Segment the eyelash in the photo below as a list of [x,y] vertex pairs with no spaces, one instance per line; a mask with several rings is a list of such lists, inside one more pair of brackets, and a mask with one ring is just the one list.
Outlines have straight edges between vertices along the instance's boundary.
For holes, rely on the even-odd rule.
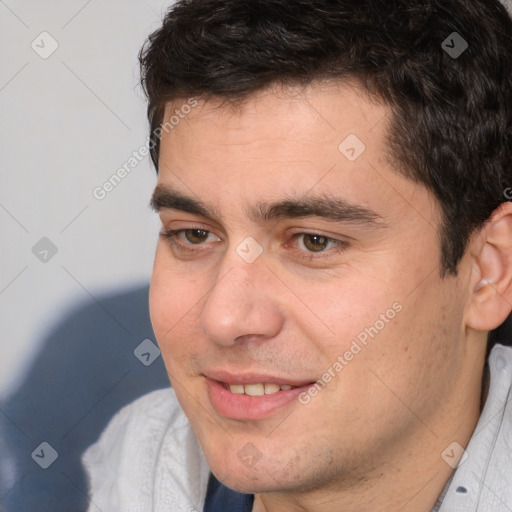
[[[325,238],[328,243],[334,242],[337,245],[334,248],[316,252],[299,250],[299,257],[306,261],[316,260],[333,256],[343,252],[348,248],[349,244],[348,242],[328,237],[320,233],[312,232],[304,232],[293,235],[292,240],[304,236],[317,236]],[[196,230],[203,231],[208,234],[212,234],[210,231],[199,228],[191,228],[162,231],[159,235],[168,242],[171,247],[177,249],[183,253],[191,255],[194,255],[201,251],[201,249],[192,249],[188,247],[196,245],[199,246],[204,244],[183,244],[177,241],[177,237],[183,232],[191,230]]]

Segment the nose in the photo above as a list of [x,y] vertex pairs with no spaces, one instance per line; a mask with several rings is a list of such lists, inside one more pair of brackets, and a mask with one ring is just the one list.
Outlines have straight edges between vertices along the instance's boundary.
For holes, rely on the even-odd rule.
[[217,275],[217,280],[205,299],[200,315],[200,325],[202,330],[211,341],[219,345],[228,346],[232,345],[243,340],[272,338],[278,334],[282,327],[284,315],[282,303],[279,299],[279,283],[275,276],[266,266],[262,257],[251,263],[244,262],[234,251],[232,255],[226,256]]

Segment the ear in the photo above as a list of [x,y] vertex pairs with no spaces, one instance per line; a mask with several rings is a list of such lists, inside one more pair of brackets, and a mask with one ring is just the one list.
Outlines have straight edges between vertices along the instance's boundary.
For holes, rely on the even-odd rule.
[[471,240],[469,251],[472,258],[472,273],[470,283],[471,288],[466,323],[469,327],[479,331],[489,331],[501,325],[512,310],[512,202],[505,202],[494,211],[489,220]]

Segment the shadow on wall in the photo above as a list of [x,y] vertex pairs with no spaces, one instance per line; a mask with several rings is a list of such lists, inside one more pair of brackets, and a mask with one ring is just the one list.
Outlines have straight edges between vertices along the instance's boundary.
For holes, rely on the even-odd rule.
[[5,512],[77,512],[87,510],[87,482],[80,458],[87,447],[95,442],[112,416],[126,404],[153,390],[170,386],[163,362],[158,350],[149,317],[148,298],[148,285],[120,294],[107,296],[84,305],[65,318],[44,341],[38,355],[20,387],[5,401],[0,404],[0,511]]

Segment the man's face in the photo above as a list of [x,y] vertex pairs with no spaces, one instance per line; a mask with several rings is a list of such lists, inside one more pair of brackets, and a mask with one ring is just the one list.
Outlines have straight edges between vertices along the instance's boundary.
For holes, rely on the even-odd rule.
[[[390,108],[371,102],[355,88],[341,85],[297,91],[268,92],[252,97],[239,111],[214,102],[200,102],[162,138],[157,202],[164,231],[181,230],[174,239],[159,238],[150,292],[151,318],[172,385],[196,433],[213,472],[228,485],[243,492],[313,489],[379,471],[403,449],[420,453],[440,425],[464,366],[464,306],[467,296],[460,284],[469,273],[464,259],[458,277],[440,278],[439,205],[425,188],[402,177],[386,155]],[[166,111],[164,122],[180,107],[176,104]],[[192,201],[176,201],[176,193]]]

